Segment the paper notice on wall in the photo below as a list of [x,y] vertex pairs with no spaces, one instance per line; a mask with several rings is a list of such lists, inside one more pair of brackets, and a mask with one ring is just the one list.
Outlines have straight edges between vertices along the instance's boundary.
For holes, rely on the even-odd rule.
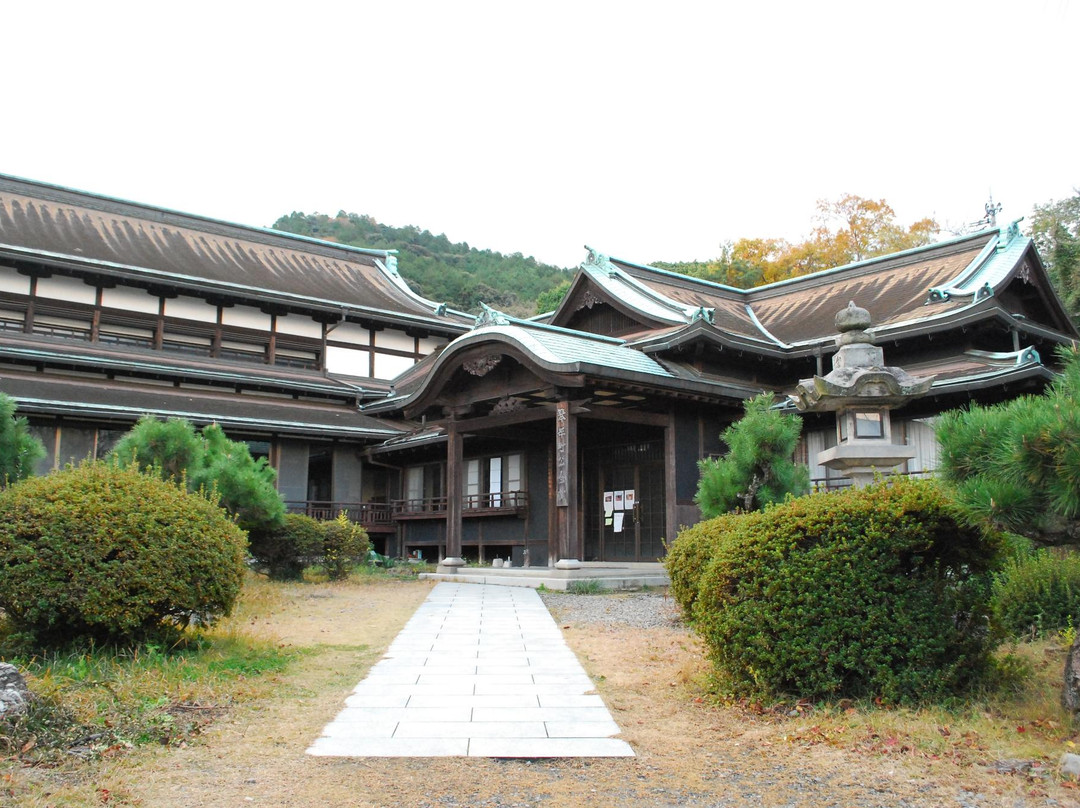
[[614,491],[614,509],[616,512],[624,510],[624,491],[620,490],[618,491]]
[[605,527],[613,527],[613,514],[609,514],[605,516],[605,522],[604,520]]
[[605,516],[609,516],[613,513],[614,507],[614,492],[610,491],[605,491],[603,497],[603,507]]
[[635,489],[624,490],[624,509],[629,511],[634,509],[636,499],[635,496]]
[[615,533],[619,533],[623,532],[624,513],[620,511],[616,511],[614,514],[614,523],[613,527]]

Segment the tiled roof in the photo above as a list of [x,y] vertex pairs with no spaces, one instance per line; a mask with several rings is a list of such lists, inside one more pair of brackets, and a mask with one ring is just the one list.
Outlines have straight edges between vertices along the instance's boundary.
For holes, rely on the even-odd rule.
[[644,317],[659,320],[658,312],[666,312],[663,322],[674,324],[680,311],[684,327],[702,316],[720,332],[741,341],[751,341],[783,348],[831,341],[835,337],[834,315],[853,300],[870,311],[876,332],[949,316],[974,305],[1010,279],[1032,244],[1014,225],[1002,231],[991,230],[747,290],[743,290],[590,252],[589,260],[581,266],[584,273],[616,299],[639,310]]
[[517,344],[539,362],[552,368],[579,369],[586,366],[666,377],[672,375],[659,363],[643,353],[628,347],[620,340],[612,340],[570,330],[520,324],[487,326],[476,329],[451,344],[455,351],[470,344],[493,339],[499,341]]
[[10,257],[45,258],[87,271],[103,269],[115,274],[221,293],[348,308],[441,324],[458,331],[464,321],[454,313],[436,315],[437,305],[414,294],[396,272],[394,257],[385,251],[364,250],[265,229],[236,225],[0,175],[0,254]]

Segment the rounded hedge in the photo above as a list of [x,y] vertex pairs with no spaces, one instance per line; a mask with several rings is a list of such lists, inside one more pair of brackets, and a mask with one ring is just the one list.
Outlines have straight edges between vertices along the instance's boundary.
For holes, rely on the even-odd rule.
[[273,580],[285,581],[301,579],[304,567],[323,554],[324,524],[309,516],[289,513],[284,515],[282,527],[270,530],[251,531],[249,535],[249,552],[256,562],[258,570],[265,573]]
[[188,493],[174,483],[111,464],[90,462],[45,476],[31,478],[0,492],[0,604],[15,628],[42,643],[79,637],[109,642],[137,641],[165,636],[190,623],[209,624],[230,613],[243,583],[246,536],[221,508],[201,495]]
[[714,663],[739,693],[761,695],[791,694],[806,698],[879,697],[894,704],[933,701],[961,692],[987,670],[992,643],[988,629],[988,578],[997,556],[997,544],[954,520],[946,497],[932,481],[898,480],[858,490],[815,494],[770,507],[760,513],[713,519],[676,540],[708,541],[712,549],[692,605],[696,627],[706,640]]
[[1044,549],[1022,557],[1011,559],[994,577],[992,595],[992,612],[995,625],[1008,635],[1015,637],[1035,637],[1080,626],[1080,555],[1073,553],[1053,553]]

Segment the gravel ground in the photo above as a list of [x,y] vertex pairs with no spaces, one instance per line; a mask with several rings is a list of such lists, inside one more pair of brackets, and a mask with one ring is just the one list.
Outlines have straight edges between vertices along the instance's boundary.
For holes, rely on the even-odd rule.
[[651,628],[674,627],[681,624],[678,607],[674,600],[665,594],[656,592],[645,592],[592,595],[545,591],[540,593],[542,600],[559,622],[575,624],[591,624],[628,626],[636,628]]

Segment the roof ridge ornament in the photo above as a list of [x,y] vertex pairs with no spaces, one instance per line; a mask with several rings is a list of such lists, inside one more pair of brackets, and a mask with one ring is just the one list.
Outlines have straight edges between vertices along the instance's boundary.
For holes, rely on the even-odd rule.
[[994,289],[988,281],[981,286],[971,290],[954,287],[947,288],[941,287],[930,287],[925,304],[947,302],[953,297],[961,297],[968,296],[972,297],[972,302],[977,302],[994,296]]
[[695,322],[701,320],[706,322],[711,325],[715,323],[715,308],[707,308],[704,306],[699,306],[697,310],[692,313],[690,320],[690,322]]
[[1010,223],[1007,227],[1003,229],[1003,234],[1004,238],[998,243],[997,248],[999,251],[1007,248],[1013,240],[1021,236],[1019,224],[1024,217],[1020,217]]
[[481,302],[480,304],[482,311],[476,318],[473,328],[475,329],[488,326],[505,326],[510,325],[510,318],[505,314]]
[[601,267],[609,264],[609,257],[588,245],[584,245],[588,253],[584,263],[588,265]]

